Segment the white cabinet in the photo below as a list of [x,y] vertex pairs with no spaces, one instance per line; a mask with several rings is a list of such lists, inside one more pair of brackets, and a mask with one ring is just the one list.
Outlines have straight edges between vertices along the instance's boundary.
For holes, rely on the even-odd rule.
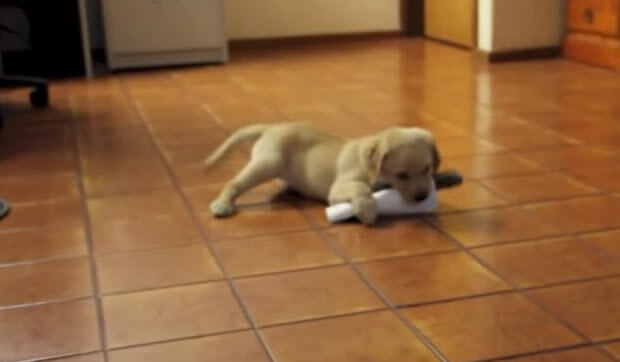
[[227,60],[227,46],[225,32],[223,0],[102,0],[108,64],[111,69],[210,62],[222,62]]

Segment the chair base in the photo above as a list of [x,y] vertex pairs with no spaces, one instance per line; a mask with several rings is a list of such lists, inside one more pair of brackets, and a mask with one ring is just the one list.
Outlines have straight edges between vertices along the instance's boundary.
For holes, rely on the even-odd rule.
[[9,203],[5,200],[1,198],[0,199],[0,220],[2,219],[8,215],[10,211],[10,207]]
[[[30,94],[30,103],[36,108],[48,107],[49,103],[48,82],[44,79],[31,77],[17,76],[0,76],[0,87],[7,87],[11,88],[20,87],[34,87]],[[2,113],[0,109],[0,128],[3,128],[3,122]]]

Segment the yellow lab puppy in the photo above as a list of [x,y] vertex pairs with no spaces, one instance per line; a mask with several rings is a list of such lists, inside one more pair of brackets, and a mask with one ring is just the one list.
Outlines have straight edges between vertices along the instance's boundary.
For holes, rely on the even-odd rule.
[[262,183],[277,178],[284,180],[288,186],[306,196],[326,201],[330,204],[351,202],[357,219],[366,224],[373,224],[378,216],[371,192],[379,185],[390,185],[399,191],[403,198],[410,202],[422,201],[428,196],[432,174],[438,170],[440,160],[432,133],[420,128],[390,128],[374,136],[350,140],[331,135],[301,123],[290,123],[273,125],[254,125],[238,130],[217,149],[205,162],[208,167],[220,160],[235,146],[244,141],[258,139],[253,147],[250,161],[234,179],[228,182],[217,198],[210,205],[211,212],[218,217],[230,216],[235,210],[234,200],[244,192]]

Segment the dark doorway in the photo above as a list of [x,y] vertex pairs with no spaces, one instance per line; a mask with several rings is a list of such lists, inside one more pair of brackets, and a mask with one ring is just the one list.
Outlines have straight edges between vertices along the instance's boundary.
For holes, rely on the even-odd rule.
[[[13,1],[5,3],[14,3],[25,12],[28,18],[30,27],[29,41],[32,48],[28,49],[3,52],[4,69],[7,75],[12,75],[16,74],[49,78],[79,76],[84,74],[84,68],[78,6],[76,0],[56,0],[52,1],[30,0],[28,1]],[[5,2],[0,0],[0,4]]]
[[401,0],[401,21],[403,33],[407,36],[424,36],[424,0]]

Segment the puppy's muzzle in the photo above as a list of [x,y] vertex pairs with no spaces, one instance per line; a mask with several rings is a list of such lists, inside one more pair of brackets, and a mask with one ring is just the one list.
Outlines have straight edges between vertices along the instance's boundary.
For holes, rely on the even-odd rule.
[[423,191],[413,194],[413,200],[415,200],[417,202],[421,202],[427,199],[429,195],[429,192],[427,191]]

